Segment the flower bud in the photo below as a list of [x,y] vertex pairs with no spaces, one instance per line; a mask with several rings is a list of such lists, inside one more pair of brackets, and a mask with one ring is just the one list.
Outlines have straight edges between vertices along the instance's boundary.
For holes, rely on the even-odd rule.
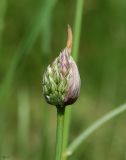
[[70,26],[68,26],[68,37],[67,46],[54,61],[52,64],[47,67],[47,69],[44,74],[43,77],[42,86],[43,84],[43,94],[45,98],[48,103],[54,105],[58,107],[63,107],[67,105],[73,104],[77,99],[79,95],[80,91],[80,77],[78,69],[76,64],[70,54],[71,53],[72,43],[72,32]]

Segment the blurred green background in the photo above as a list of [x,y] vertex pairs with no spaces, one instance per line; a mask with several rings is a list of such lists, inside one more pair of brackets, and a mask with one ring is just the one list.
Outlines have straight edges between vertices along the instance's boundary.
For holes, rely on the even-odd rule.
[[[42,95],[42,89],[41,82],[43,73],[47,66],[59,53],[66,46],[67,32],[67,24],[69,23],[74,30],[76,6],[77,1],[69,0],[35,0],[0,0],[0,160],[49,160],[53,159],[55,148],[56,112],[55,107],[47,105]],[[101,116],[117,106],[126,102],[126,0],[85,0],[83,11],[79,52],[78,62],[82,83],[80,98],[73,106],[73,113],[71,123],[70,138],[70,142],[86,128]],[[74,160],[126,160],[126,113],[123,114],[114,119],[95,132],[92,136],[85,141],[71,159]]]

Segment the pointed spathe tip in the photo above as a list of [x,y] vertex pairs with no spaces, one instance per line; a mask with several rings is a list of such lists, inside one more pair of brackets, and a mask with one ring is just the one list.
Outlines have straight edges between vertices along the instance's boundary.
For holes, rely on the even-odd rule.
[[69,54],[71,53],[72,45],[72,30],[70,25],[68,23],[68,36],[67,43],[67,47]]

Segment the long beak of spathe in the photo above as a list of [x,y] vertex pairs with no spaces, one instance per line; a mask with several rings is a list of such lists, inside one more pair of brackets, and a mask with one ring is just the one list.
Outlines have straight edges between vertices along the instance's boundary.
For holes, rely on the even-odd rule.
[[68,33],[67,46],[68,52],[70,55],[72,48],[72,30],[69,24],[68,25]]

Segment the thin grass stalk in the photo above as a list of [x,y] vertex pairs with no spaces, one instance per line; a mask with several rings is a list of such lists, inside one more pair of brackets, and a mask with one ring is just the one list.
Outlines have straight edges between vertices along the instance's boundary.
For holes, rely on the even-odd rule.
[[64,154],[64,157],[67,157],[72,155],[79,147],[90,135],[94,133],[94,131],[95,131],[109,121],[125,111],[126,111],[126,104],[125,104],[123,105],[122,105],[118,107],[115,109],[114,109],[105,115],[95,122],[89,127],[80,134],[69,146]]
[[[80,42],[80,34],[81,30],[82,16],[84,4],[84,0],[79,0],[77,1],[76,12],[75,18],[74,33],[73,45],[73,49],[72,53],[74,54],[72,54],[74,59],[76,60],[74,61],[77,61],[78,55],[79,46]],[[63,141],[63,152],[66,148],[68,143],[69,131],[70,125],[71,115],[71,111],[72,111],[71,107],[66,107],[65,113],[64,126]]]

